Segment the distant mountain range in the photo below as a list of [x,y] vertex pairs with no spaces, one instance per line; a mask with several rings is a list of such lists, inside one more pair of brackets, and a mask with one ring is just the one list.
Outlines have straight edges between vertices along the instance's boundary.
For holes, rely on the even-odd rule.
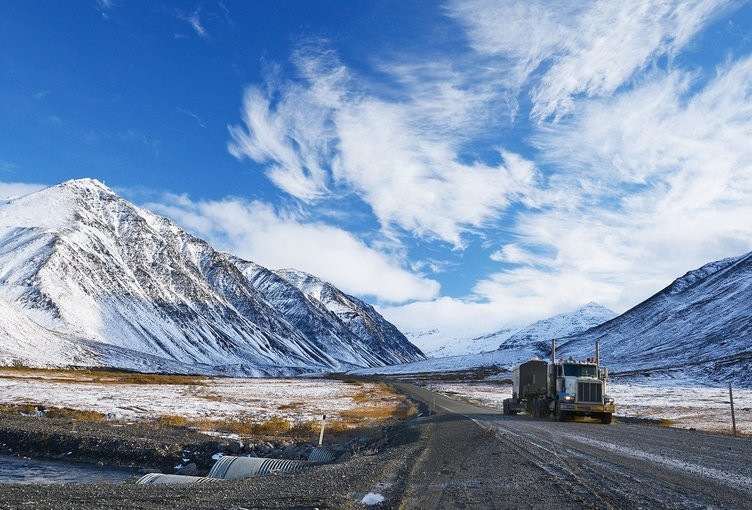
[[[502,329],[493,333],[468,339],[454,338],[444,349],[443,344],[433,350],[427,350],[420,337],[410,337],[413,342],[426,349],[429,359],[419,361],[398,366],[390,366],[361,371],[365,373],[410,373],[456,371],[494,365],[502,369],[511,369],[515,364],[545,355],[550,351],[550,342],[552,338],[562,338],[582,332],[617,316],[614,312],[596,303],[591,302],[570,312],[553,316],[516,329]],[[438,330],[432,330],[429,341],[437,345],[441,334]],[[448,352],[454,354],[447,356],[441,355]]]
[[[600,341],[602,363],[623,377],[652,376],[717,383],[732,382],[746,386],[752,386],[752,252],[743,255],[714,262],[687,273],[659,292],[626,312],[609,320],[609,312],[594,304],[585,305],[601,323],[583,331],[566,335],[568,324],[567,314],[538,322],[504,340],[499,349],[481,354],[470,354],[425,360],[400,366],[361,371],[367,373],[410,373],[457,370],[493,365],[508,371],[516,364],[532,357],[547,358],[550,354],[550,338],[557,338],[558,354],[583,359],[594,355],[595,342]],[[575,320],[576,328],[585,323]]]
[[[266,376],[338,371],[395,372],[445,371],[492,365],[505,369],[530,358],[550,356],[550,338],[557,338],[559,354],[581,358],[591,357],[596,339],[601,342],[602,361],[615,373],[650,374],[752,384],[752,253],[708,264],[683,276],[658,293],[619,316],[595,303],[516,329],[503,329],[489,334],[457,337],[434,330],[410,335],[417,347],[366,303],[309,274],[294,270],[272,270],[216,250],[169,220],[132,205],[95,179],[73,180],[0,204],[0,365],[17,364],[46,367],[77,366],[104,366],[145,371]],[[426,360],[420,346],[435,358]]]
[[273,271],[218,251],[169,220],[132,205],[97,180],[86,179],[70,181],[0,204],[0,364],[22,364],[36,366],[107,366],[142,370],[263,376],[332,371],[422,360],[424,354],[367,304],[310,275],[296,271]]
[[594,302],[591,302],[572,311],[538,321],[521,328],[505,328],[483,335],[470,335],[446,334],[437,329],[413,333],[409,332],[405,335],[428,356],[434,358],[452,356],[462,356],[492,351],[498,349],[508,349],[526,347],[543,340],[548,341],[552,338],[560,338],[579,333],[614,318],[616,313]]

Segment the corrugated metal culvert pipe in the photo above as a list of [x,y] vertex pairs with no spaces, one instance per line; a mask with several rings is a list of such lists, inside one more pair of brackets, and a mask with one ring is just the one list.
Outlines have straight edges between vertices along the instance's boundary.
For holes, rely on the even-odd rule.
[[336,453],[331,449],[328,448],[314,447],[311,452],[308,459],[308,462],[313,463],[328,463],[334,461],[336,457]]
[[169,474],[155,473],[150,473],[141,477],[136,483],[139,484],[196,484],[211,483],[220,481],[212,478]]
[[216,462],[207,475],[210,478],[228,480],[232,480],[260,476],[275,472],[291,473],[302,471],[308,463],[304,461],[295,460],[247,457],[223,456]]

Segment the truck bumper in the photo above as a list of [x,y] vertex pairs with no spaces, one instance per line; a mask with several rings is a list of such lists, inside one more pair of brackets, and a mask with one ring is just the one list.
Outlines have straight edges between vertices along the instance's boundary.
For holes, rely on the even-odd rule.
[[559,403],[561,410],[586,414],[591,413],[614,413],[614,405],[589,404],[579,403]]

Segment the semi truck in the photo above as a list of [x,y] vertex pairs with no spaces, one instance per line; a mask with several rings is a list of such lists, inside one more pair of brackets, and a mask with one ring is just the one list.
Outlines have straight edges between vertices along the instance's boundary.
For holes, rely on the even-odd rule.
[[514,369],[513,378],[513,397],[503,401],[503,414],[510,415],[526,412],[537,418],[548,418],[552,413],[557,421],[565,421],[575,416],[588,416],[598,419],[605,424],[611,423],[615,405],[614,399],[607,394],[606,387],[608,369],[601,370],[600,361],[599,343],[596,341],[596,356],[585,361],[556,359],[556,341],[552,340],[552,353],[550,362],[534,359],[521,364]]

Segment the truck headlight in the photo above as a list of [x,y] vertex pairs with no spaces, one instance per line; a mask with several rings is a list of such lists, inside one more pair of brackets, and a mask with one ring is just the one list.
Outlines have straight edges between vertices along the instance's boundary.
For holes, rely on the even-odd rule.
[[613,405],[615,401],[615,399],[614,398],[607,395],[604,396],[604,401],[606,405]]
[[574,401],[575,397],[574,395],[570,394],[566,394],[562,397],[562,401],[565,402],[570,402]]

